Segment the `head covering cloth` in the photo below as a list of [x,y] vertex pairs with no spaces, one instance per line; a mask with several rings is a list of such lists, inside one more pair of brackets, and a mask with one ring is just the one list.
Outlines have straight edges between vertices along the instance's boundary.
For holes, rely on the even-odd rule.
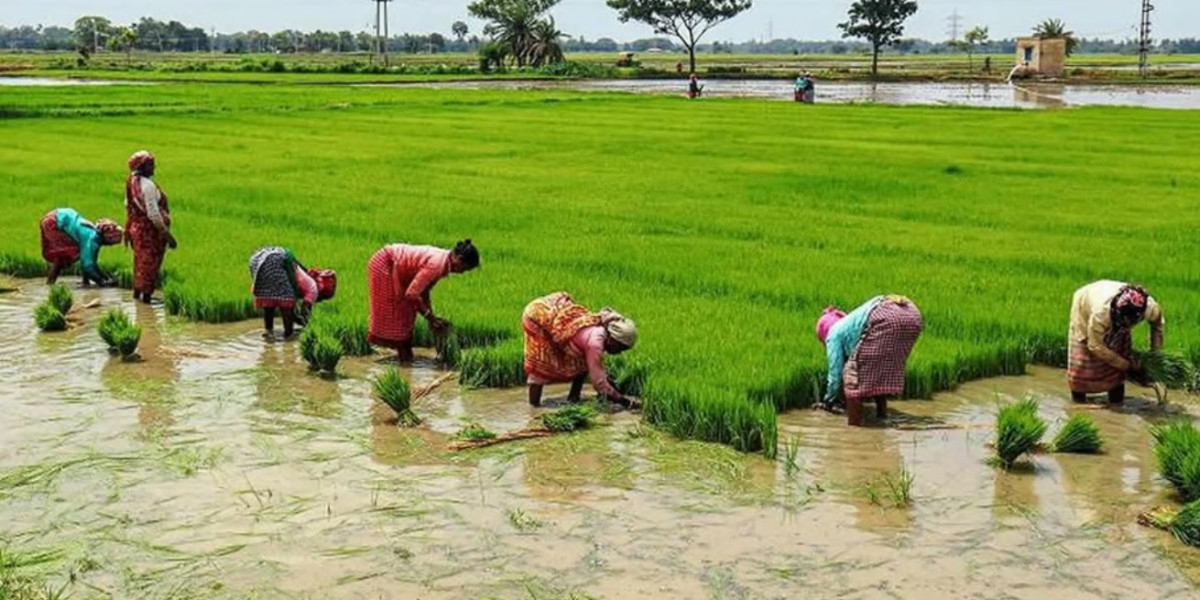
[[835,324],[846,316],[844,312],[833,306],[830,306],[825,309],[817,321],[815,329],[816,336],[820,342],[824,344],[828,336],[829,332]]
[[142,150],[132,154],[128,161],[128,165],[130,172],[140,175],[145,176],[147,167],[155,162],[155,158],[153,154],[148,151]]
[[118,224],[111,220],[107,219],[99,219],[95,225],[95,229],[100,234],[103,245],[115,245],[121,243],[123,236],[123,230]]
[[306,271],[317,283],[318,289],[318,301],[329,300],[335,296],[337,288],[337,278],[335,270],[327,269],[311,268]]
[[628,349],[632,349],[638,341],[638,331],[635,322],[610,308],[605,308],[600,311],[601,323],[605,328],[609,338]]
[[1114,298],[1111,305],[1110,321],[1111,326],[1106,338],[1106,343],[1110,337],[1114,340],[1119,336],[1130,329],[1142,320],[1145,316],[1150,296],[1143,288],[1136,286],[1125,286]]

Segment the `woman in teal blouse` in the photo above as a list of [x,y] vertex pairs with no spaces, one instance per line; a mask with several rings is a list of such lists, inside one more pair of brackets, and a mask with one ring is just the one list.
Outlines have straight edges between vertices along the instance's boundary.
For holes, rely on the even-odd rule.
[[75,210],[68,208],[60,208],[46,214],[41,221],[41,241],[43,258],[51,265],[47,283],[53,284],[64,269],[68,268],[76,262],[80,262],[84,285],[93,282],[100,286],[113,283],[113,278],[98,267],[99,250],[103,246],[120,244],[124,231],[114,222],[105,218],[93,223],[85,219]]

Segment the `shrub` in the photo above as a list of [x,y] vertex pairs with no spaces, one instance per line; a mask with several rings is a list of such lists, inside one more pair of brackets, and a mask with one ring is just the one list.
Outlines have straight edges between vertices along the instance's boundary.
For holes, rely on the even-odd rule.
[[73,294],[67,287],[60,284],[51,286],[47,300],[48,303],[55,308],[63,315],[68,314],[73,305],[74,301]]
[[1047,423],[1037,414],[1038,404],[1034,398],[1028,397],[1020,401],[1001,407],[997,417],[997,431],[995,444],[996,460],[1004,469],[1011,468],[1018,458],[1032,451],[1041,439],[1047,428]]
[[390,367],[378,376],[373,382],[374,391],[377,397],[391,408],[397,414],[397,423],[402,426],[414,426],[420,423],[420,419],[411,409],[411,402],[412,396],[410,384],[402,375],[397,367]]
[[54,306],[48,302],[40,305],[35,309],[34,317],[36,326],[43,331],[50,332],[64,331],[67,326],[65,315]]
[[1056,436],[1053,444],[1055,452],[1066,453],[1094,454],[1102,451],[1103,441],[1099,429],[1091,417],[1084,414],[1076,414],[1069,419]]

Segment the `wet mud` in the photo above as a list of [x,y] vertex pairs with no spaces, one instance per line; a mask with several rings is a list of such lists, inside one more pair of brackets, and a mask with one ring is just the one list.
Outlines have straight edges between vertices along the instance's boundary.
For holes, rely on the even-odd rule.
[[[526,404],[522,390],[464,390],[452,382],[440,387],[415,407],[425,424],[416,429],[398,429],[371,395],[369,378],[386,366],[381,356],[346,361],[336,381],[309,375],[294,343],[265,342],[258,323],[204,326],[166,318],[160,308],[135,307],[120,291],[76,291],[80,304],[96,299],[103,306],[80,313],[83,325],[62,334],[38,334],[32,324],[33,307],[46,293],[41,283],[22,282],[18,291],[0,295],[0,403],[0,543],[26,550],[55,549],[60,558],[46,570],[52,582],[74,577],[78,597],[171,598],[1192,598],[1200,573],[1196,551],[1135,522],[1136,513],[1173,500],[1155,472],[1147,426],[1191,405],[1186,397],[1164,410],[1142,392],[1120,409],[1069,405],[1060,371],[1032,368],[1030,376],[975,382],[931,401],[894,402],[889,424],[851,430],[840,417],[805,410],[780,417],[781,460],[771,462],[714,445],[674,441],[619,412],[588,432],[459,453],[446,452],[445,444],[468,421],[502,432],[523,427],[539,412]],[[1094,415],[1107,441],[1101,456],[1038,455],[1029,467],[1004,473],[986,464],[996,402],[1036,394],[1053,433],[1074,410]],[[121,306],[143,326],[142,361],[123,362],[107,353],[93,326],[111,306]],[[406,372],[417,386],[441,376],[428,356]],[[911,502],[906,505],[891,491],[902,469],[912,474]]]

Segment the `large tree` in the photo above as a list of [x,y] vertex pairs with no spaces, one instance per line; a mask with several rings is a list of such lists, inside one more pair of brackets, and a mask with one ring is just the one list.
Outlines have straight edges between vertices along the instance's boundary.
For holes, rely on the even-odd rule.
[[452,24],[451,29],[453,34],[457,39],[460,44],[463,43],[464,39],[469,33],[468,25],[462,21],[457,21]]
[[557,37],[554,44],[548,44],[547,34],[550,30],[558,32],[545,13],[561,0],[478,0],[468,5],[468,11],[474,16],[489,22],[483,31],[504,48],[504,54],[513,58],[519,68],[528,65],[538,66],[548,62],[557,62],[563,60],[560,47],[556,52]]
[[106,44],[108,39],[114,34],[114,28],[110,20],[104,17],[96,16],[84,16],[77,19],[74,25],[73,35],[77,48],[87,49],[93,54]]
[[621,22],[636,21],[650,25],[658,34],[675,36],[689,52],[690,72],[696,72],[695,48],[702,37],[715,26],[751,8],[752,0],[607,0],[607,5],[618,11]]
[[917,0],[855,0],[848,13],[848,21],[838,24],[845,38],[864,38],[872,47],[872,57],[871,76],[876,76],[878,72],[878,57],[881,49],[900,39],[903,34],[905,21],[918,11]]

